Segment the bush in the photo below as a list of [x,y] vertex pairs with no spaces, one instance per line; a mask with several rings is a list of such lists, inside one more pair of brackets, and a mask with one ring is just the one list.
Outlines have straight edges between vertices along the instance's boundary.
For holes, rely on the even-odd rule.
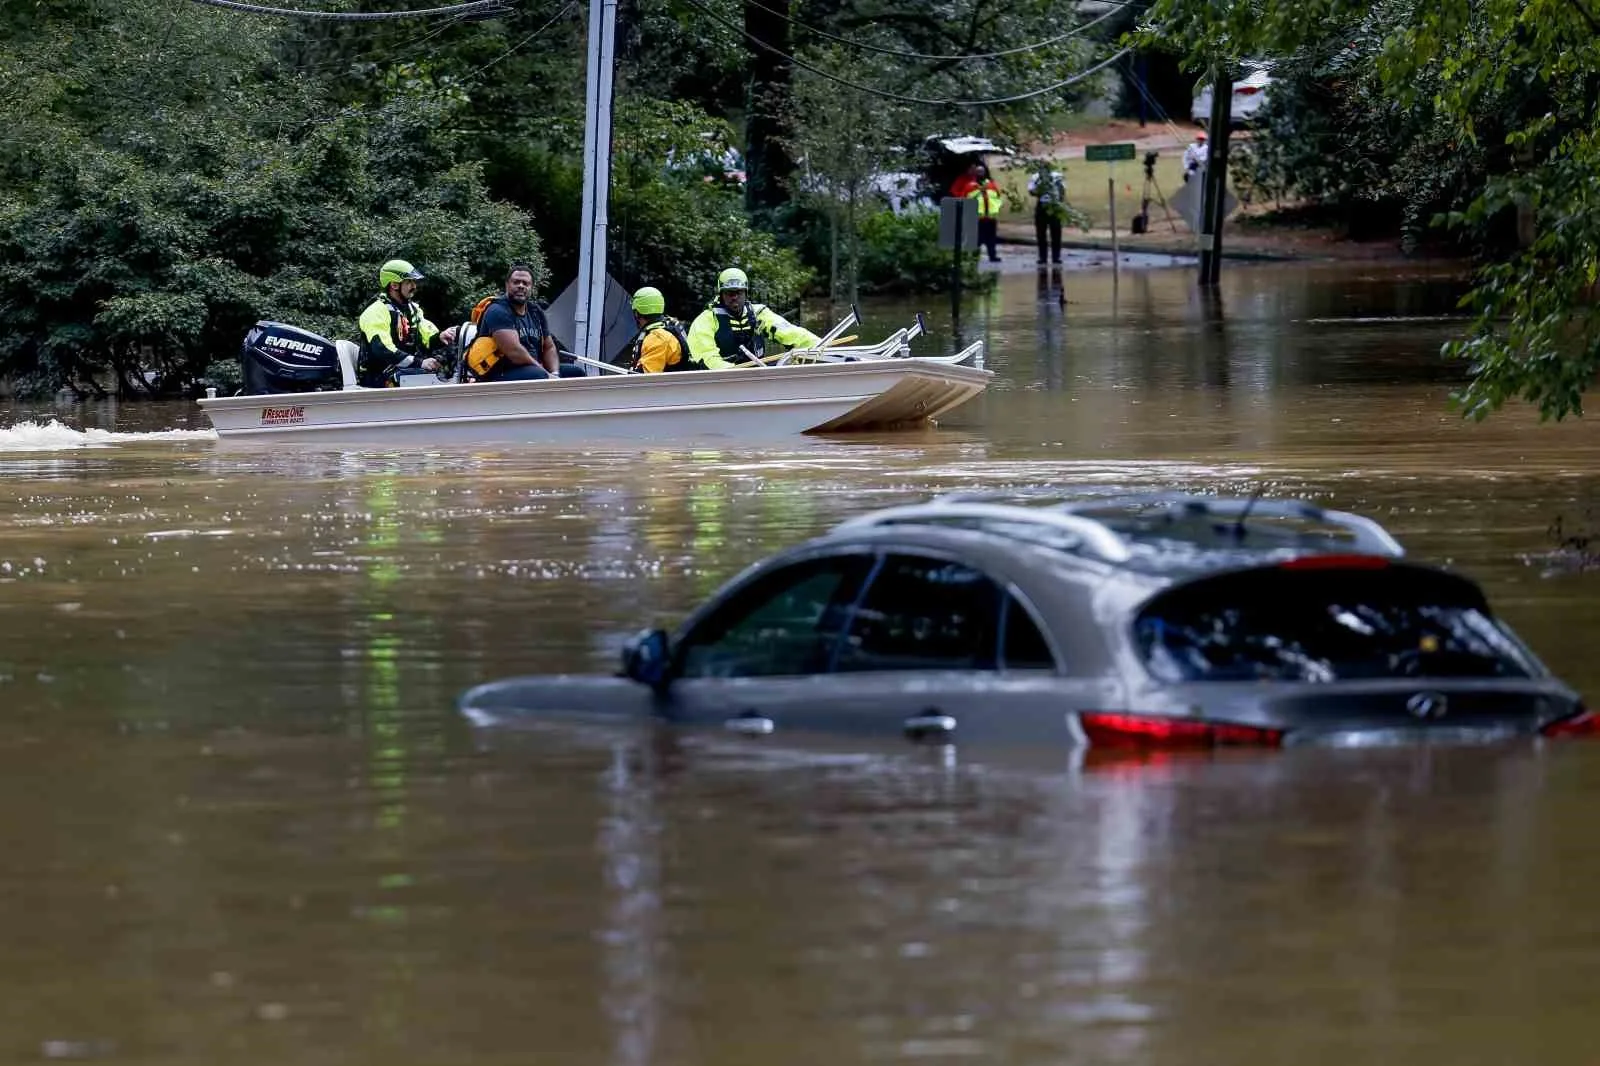
[[[939,214],[938,210],[913,208],[898,215],[885,209],[865,217],[858,228],[861,251],[860,288],[869,293],[921,293],[948,290],[952,253],[938,246]],[[974,288],[993,283],[993,275],[979,274],[975,257],[963,256],[963,287]]]
[[[216,360],[232,360],[248,327],[261,317],[288,321],[333,337],[353,335],[359,310],[377,293],[376,265],[396,255],[417,262],[428,274],[422,299],[436,313],[498,281],[509,258],[540,263],[537,239],[521,212],[489,200],[476,163],[449,164],[440,135],[449,107],[427,96],[397,99],[383,109],[332,108],[313,85],[264,73],[233,89],[182,96],[153,80],[148,56],[117,32],[45,35],[0,60],[0,82],[35,87],[13,117],[0,153],[0,371],[29,392],[49,392],[65,384],[96,389],[109,378],[125,393],[192,394]],[[129,40],[165,30],[188,78],[252,66],[255,44],[237,35],[235,20],[200,11],[176,24],[165,7],[135,2],[115,11],[130,21]],[[95,84],[89,104],[74,92],[49,87]]]

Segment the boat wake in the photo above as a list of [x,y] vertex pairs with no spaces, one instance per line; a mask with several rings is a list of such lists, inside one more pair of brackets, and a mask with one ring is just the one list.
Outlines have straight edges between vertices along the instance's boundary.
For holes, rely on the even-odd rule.
[[44,452],[111,447],[119,445],[160,441],[215,441],[218,435],[212,430],[186,430],[178,429],[148,432],[117,432],[98,429],[79,430],[52,419],[47,422],[24,421],[8,427],[0,428],[0,452]]

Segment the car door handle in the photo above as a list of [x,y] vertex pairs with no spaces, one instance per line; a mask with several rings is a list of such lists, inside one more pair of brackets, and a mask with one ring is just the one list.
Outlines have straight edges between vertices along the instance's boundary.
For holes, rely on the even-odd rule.
[[934,710],[905,719],[904,730],[907,736],[913,739],[938,739],[947,738],[953,734],[957,725],[955,718]]
[[775,722],[770,718],[753,711],[747,711],[724,721],[725,728],[731,731],[745,735],[762,736],[771,734],[775,729]]

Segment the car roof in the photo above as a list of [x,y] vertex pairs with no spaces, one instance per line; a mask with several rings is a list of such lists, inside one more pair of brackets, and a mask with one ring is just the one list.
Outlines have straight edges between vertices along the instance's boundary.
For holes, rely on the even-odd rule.
[[989,138],[969,135],[932,135],[927,137],[925,143],[936,146],[954,155],[979,154],[992,153],[1010,155],[1016,154],[1010,149],[998,144]]
[[1405,553],[1398,541],[1377,522],[1359,515],[1323,508],[1306,500],[1205,496],[1177,493],[1062,500],[1059,492],[1039,493],[956,493],[923,503],[883,509],[848,520],[812,544],[866,539],[879,544],[903,540],[925,547],[946,547],[984,554],[984,544],[1011,556],[1022,550],[1033,557],[1142,578],[1141,584],[1162,585],[1228,570],[1253,568],[1311,556],[1352,556],[1398,558]]

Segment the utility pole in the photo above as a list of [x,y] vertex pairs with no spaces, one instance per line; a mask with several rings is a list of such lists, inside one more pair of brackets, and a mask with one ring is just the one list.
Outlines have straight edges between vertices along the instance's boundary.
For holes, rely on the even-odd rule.
[[1220,62],[1213,64],[1211,83],[1213,95],[1209,125],[1210,129],[1202,204],[1202,241],[1199,282],[1202,287],[1219,283],[1222,252],[1222,227],[1226,194],[1228,144],[1231,126],[1232,75],[1230,66]]
[[584,185],[581,212],[580,254],[574,317],[574,351],[589,360],[603,360],[602,338],[607,280],[607,240],[612,140],[612,104],[617,0],[590,0],[586,86],[586,112],[584,154]]

